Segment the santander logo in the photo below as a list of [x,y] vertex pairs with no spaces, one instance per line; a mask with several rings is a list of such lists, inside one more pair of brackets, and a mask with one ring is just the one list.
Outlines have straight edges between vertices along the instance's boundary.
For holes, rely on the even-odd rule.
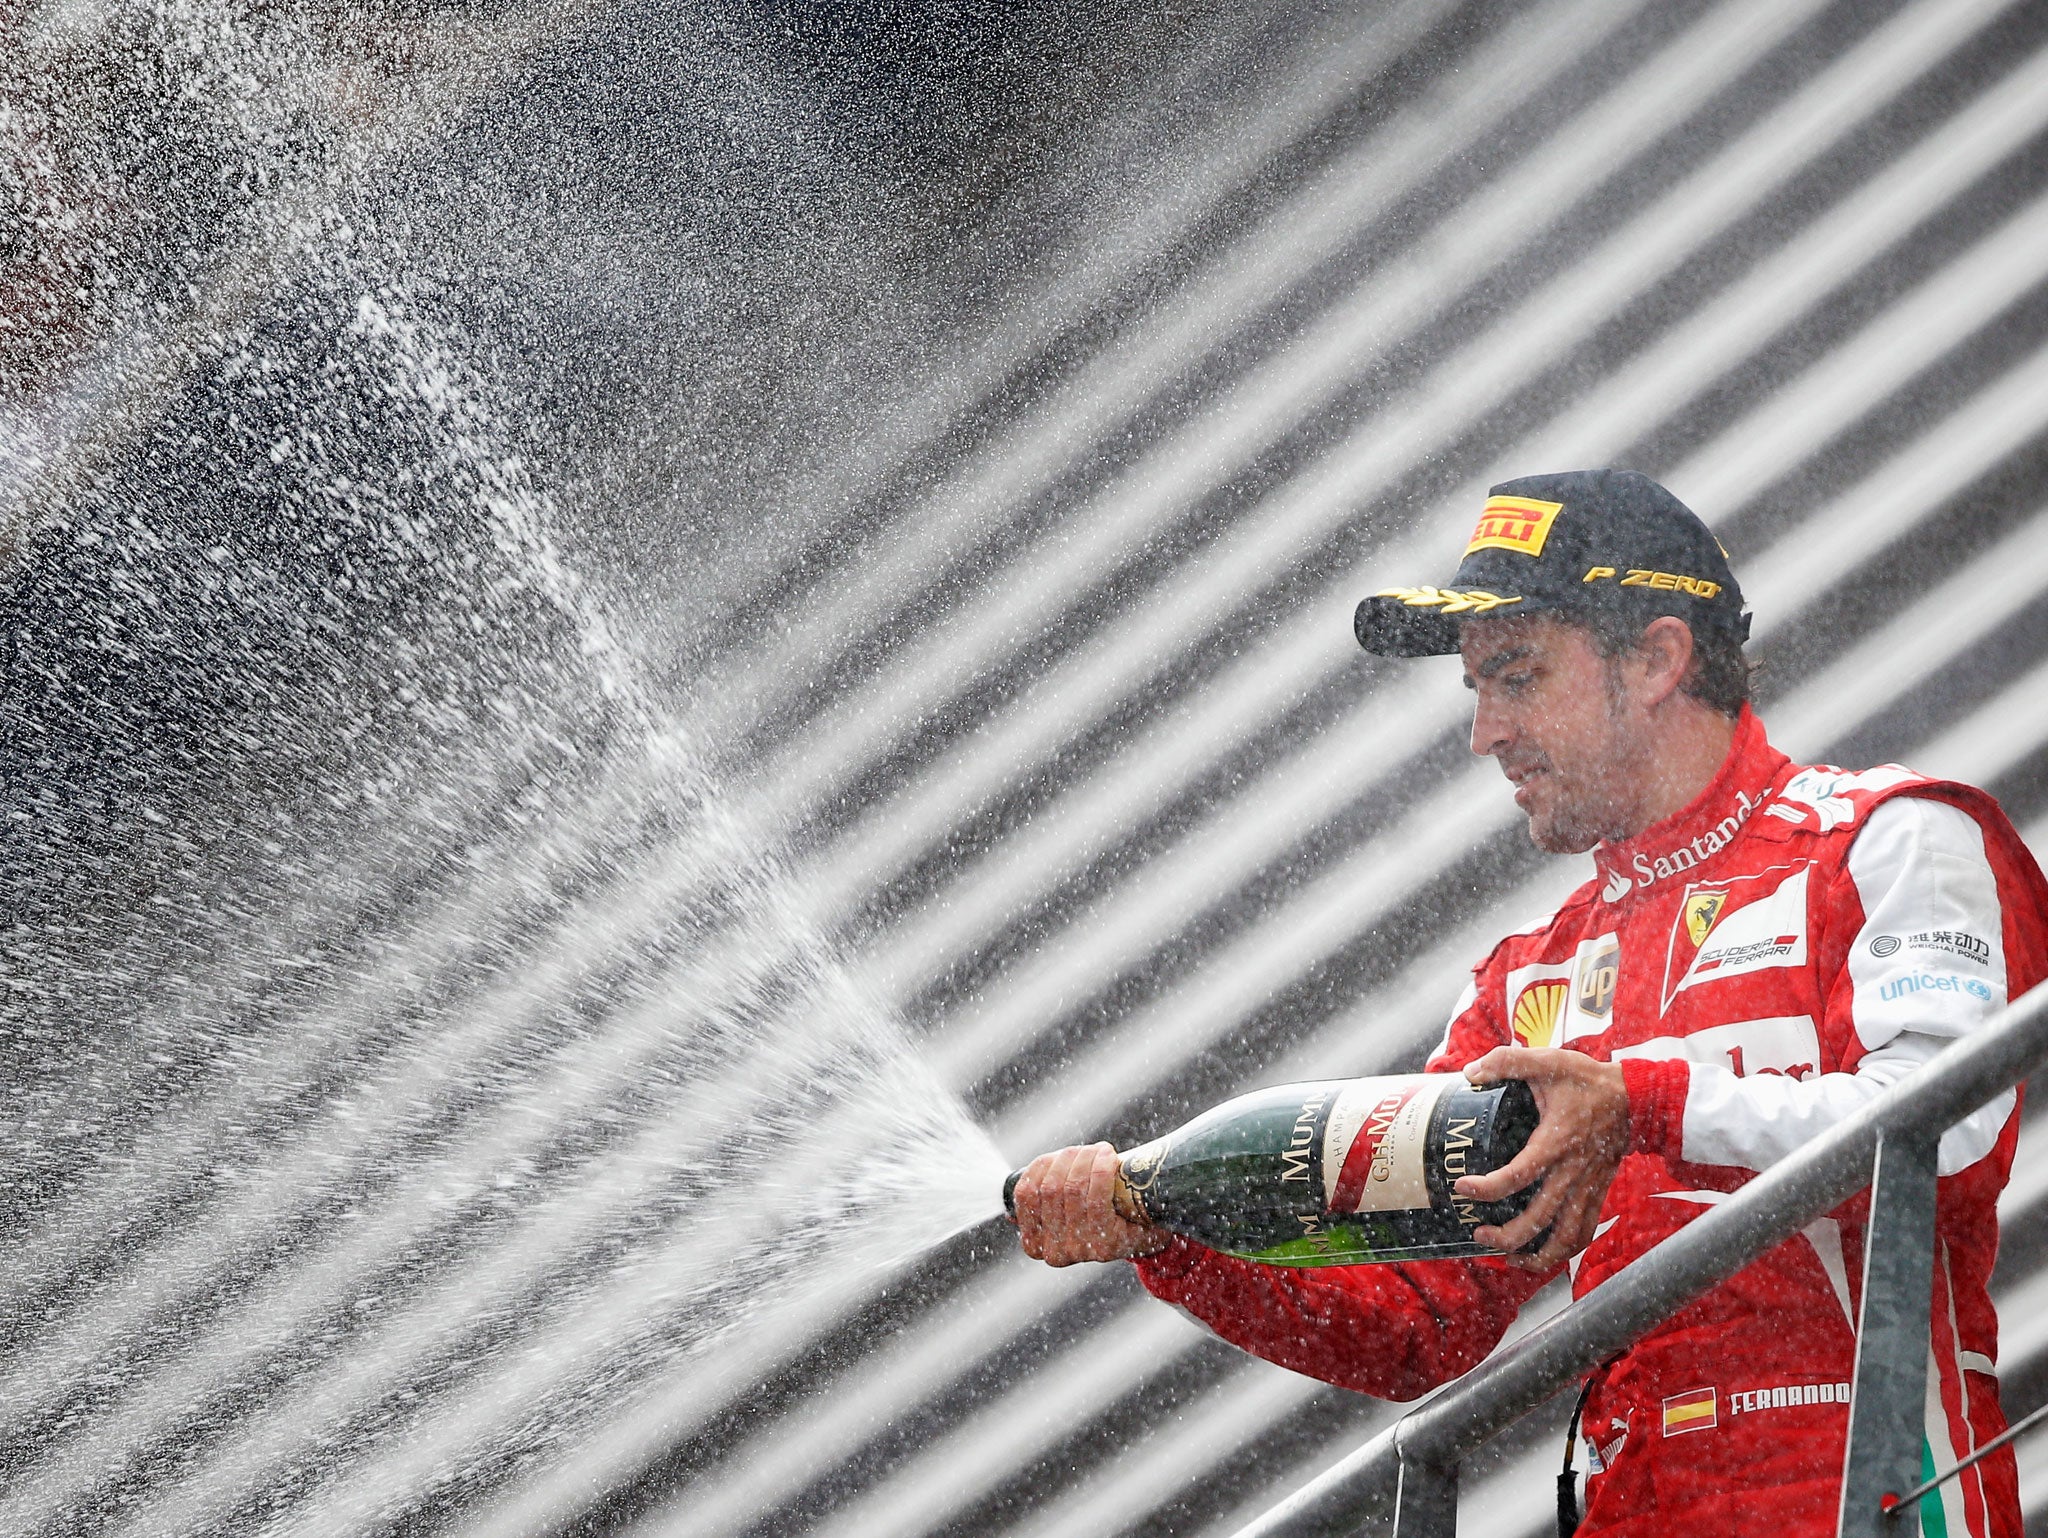
[[1736,794],[1736,807],[1728,816],[1688,842],[1654,856],[1642,850],[1634,854],[1630,863],[1633,877],[1619,868],[1611,873],[1601,893],[1605,902],[1615,902],[1637,887],[1647,888],[1698,866],[1731,843],[1737,833],[1763,802],[1740,790]]
[[1738,791],[1735,810],[1727,817],[1687,843],[1654,858],[1644,852],[1638,852],[1631,861],[1637,883],[1646,887],[1695,867],[1729,844],[1760,803],[1749,797],[1746,791]]

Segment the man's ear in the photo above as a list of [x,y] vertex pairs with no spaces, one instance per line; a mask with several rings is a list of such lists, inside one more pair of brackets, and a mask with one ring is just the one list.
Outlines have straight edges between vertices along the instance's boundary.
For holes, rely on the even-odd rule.
[[1691,631],[1684,621],[1674,616],[1662,616],[1652,621],[1644,630],[1635,649],[1640,665],[1639,685],[1642,689],[1641,702],[1646,708],[1654,708],[1678,692],[1692,667],[1694,647]]

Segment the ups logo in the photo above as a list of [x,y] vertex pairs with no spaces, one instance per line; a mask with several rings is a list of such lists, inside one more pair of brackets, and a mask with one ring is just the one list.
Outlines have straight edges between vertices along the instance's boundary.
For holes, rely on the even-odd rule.
[[1578,1014],[1596,1020],[1604,1020],[1610,1014],[1618,982],[1619,950],[1618,940],[1612,940],[1581,959],[1576,981],[1575,1003]]

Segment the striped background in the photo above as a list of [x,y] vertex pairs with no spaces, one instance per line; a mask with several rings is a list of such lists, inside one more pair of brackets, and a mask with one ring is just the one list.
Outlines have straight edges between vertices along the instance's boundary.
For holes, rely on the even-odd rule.
[[[1377,664],[1349,647],[1347,613],[1359,592],[1448,571],[1488,482],[1534,469],[1622,463],[1664,479],[1716,528],[1752,600],[1766,721],[1794,755],[1852,765],[1896,759],[1993,788],[2039,851],[2048,838],[2048,8],[2037,4],[1545,3],[1484,11],[1421,0],[1294,19],[1296,42],[1195,86],[1227,103],[1144,195],[1101,213],[1056,272],[930,386],[928,413],[793,500],[807,522],[733,571],[697,681],[704,716],[800,850],[799,883],[1012,1157],[1081,1138],[1142,1136],[1223,1095],[1267,1081],[1417,1064],[1474,957],[1577,882],[1583,863],[1532,856],[1493,767],[1469,760],[1454,663]],[[1225,1534],[1389,1413],[1233,1354],[1114,1274],[1051,1273],[964,1241],[815,1346],[792,1339],[759,1418],[679,1452],[641,1488],[636,1533]],[[2047,1165],[2030,1142],[2007,1200],[2002,1373],[2011,1412],[2048,1398]],[[1511,1443],[1466,1489],[1466,1532],[1546,1532],[1556,1425]],[[2048,1532],[2048,1441],[2023,1456],[2033,1519]]]
[[[1893,759],[1988,786],[2048,851],[2048,3],[1980,0],[1387,0],[1200,11],[1050,175],[990,191],[968,244],[894,318],[857,308],[808,394],[761,371],[775,408],[748,452],[781,470],[717,520],[689,501],[702,397],[563,407],[602,470],[555,465],[571,561],[597,579],[746,819],[781,831],[795,900],[1011,1159],[1080,1138],[1136,1139],[1255,1084],[1416,1066],[1477,955],[1575,885],[1585,864],[1536,856],[1495,770],[1470,758],[1454,662],[1379,663],[1350,644],[1349,611],[1362,590],[1447,574],[1489,482],[1538,469],[1621,463],[1662,478],[1720,534],[1754,609],[1765,719],[1793,755],[1856,765]],[[1140,1293],[1123,1267],[1050,1272],[989,1225],[953,1237],[896,1275],[752,1321],[730,1372],[674,1384],[688,1412],[566,1441],[542,1501],[520,1506],[512,1478],[469,1511],[392,1500],[369,1531],[699,1535],[1223,1535],[1389,1419],[1391,1411],[1240,1356]],[[133,1329],[81,1384],[26,1381],[36,1321],[8,1316],[8,1403],[92,1405],[147,1377],[155,1442],[119,1480],[90,1462],[88,1432],[9,1425],[0,1493],[88,1491],[45,1531],[120,1530],[122,1502],[179,1479],[180,1350],[226,1362],[246,1343]],[[552,262],[624,328],[686,308],[653,255],[614,271],[574,243],[512,253],[470,231],[518,226],[527,205],[495,183],[470,205],[428,176],[404,196],[449,198],[443,270],[488,335],[505,266]],[[473,93],[516,99],[550,69],[631,94],[641,32],[586,6],[445,13],[512,38]],[[2001,1371],[2010,1413],[2048,1398],[2048,1156],[2033,1130],[2007,1197]],[[1547,1532],[1562,1406],[1467,1471],[1464,1531],[1513,1538]],[[346,1459],[320,1409],[376,1370],[338,1323],[332,1364],[247,1388],[303,1460]],[[793,262],[763,302],[792,313],[892,279],[925,248],[907,237],[862,263]],[[163,1255],[74,1233],[94,1254],[66,1306],[118,1321]],[[325,1280],[279,1231],[178,1234],[194,1268],[273,1238],[275,1274],[315,1305]],[[416,1413],[431,1430],[518,1413],[460,1384]],[[470,130],[427,102],[405,129],[414,168]],[[2032,1529],[2048,1532],[2048,1437],[2021,1452]],[[79,1085],[80,1115],[121,1116],[119,1075]],[[208,1454],[263,1467],[225,1409]],[[422,1198],[401,1181],[362,1198],[365,1222]],[[246,1529],[292,1531],[288,1485],[275,1512],[244,1503]],[[252,256],[213,319],[271,280]],[[402,887],[408,823],[373,852]],[[575,183],[585,162],[536,156],[530,174]],[[641,828],[607,827],[627,881]],[[30,1255],[9,1274],[61,1273],[66,1256]],[[341,1064],[345,1084],[376,1087],[377,1065]],[[450,1266],[443,1291],[494,1280]]]

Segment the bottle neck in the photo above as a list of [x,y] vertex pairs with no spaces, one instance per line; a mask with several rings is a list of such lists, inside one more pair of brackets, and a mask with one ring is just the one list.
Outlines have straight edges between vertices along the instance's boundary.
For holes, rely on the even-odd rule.
[[1169,1138],[1159,1138],[1127,1151],[1121,1156],[1112,1187],[1111,1200],[1114,1210],[1127,1222],[1150,1225],[1157,1221],[1145,1202],[1145,1195],[1155,1181],[1168,1148]]

